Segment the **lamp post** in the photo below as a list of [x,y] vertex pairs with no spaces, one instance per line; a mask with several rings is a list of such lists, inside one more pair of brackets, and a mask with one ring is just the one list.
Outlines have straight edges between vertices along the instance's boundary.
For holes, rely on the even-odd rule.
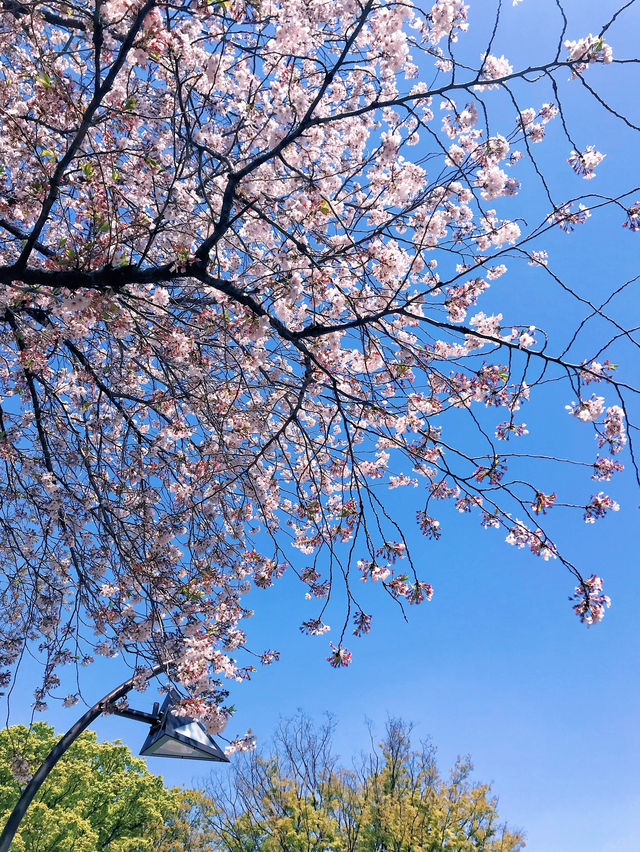
[[[58,741],[29,781],[10,815],[0,836],[0,852],[9,852],[10,846],[21,821],[34,797],[52,769],[72,744],[91,723],[106,710],[115,714],[150,724],[151,728],[140,754],[178,758],[229,762],[227,757],[198,721],[175,713],[172,709],[174,693],[167,694],[161,710],[155,703],[151,714],[131,709],[122,710],[114,709],[113,705],[128,694],[135,687],[133,677],[114,689],[88,709]],[[167,668],[165,664],[157,664],[151,668],[149,677],[154,677]]]

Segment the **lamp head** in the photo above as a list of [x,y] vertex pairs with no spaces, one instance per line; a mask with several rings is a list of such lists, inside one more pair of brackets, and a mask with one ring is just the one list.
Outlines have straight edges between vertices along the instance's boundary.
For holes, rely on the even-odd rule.
[[188,716],[178,714],[172,710],[177,698],[174,692],[169,692],[164,700],[157,722],[152,726],[140,752],[144,756],[156,756],[224,762],[230,762],[212,737],[207,733],[202,723]]

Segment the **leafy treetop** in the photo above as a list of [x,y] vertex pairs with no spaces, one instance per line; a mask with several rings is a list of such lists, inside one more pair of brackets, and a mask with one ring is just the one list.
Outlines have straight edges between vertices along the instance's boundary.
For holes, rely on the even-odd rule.
[[416,748],[411,741],[411,727],[398,720],[391,720],[381,746],[357,761],[351,769],[340,765],[331,747],[332,723],[315,727],[303,716],[283,722],[270,752],[241,756],[234,762],[231,778],[214,777],[203,800],[209,808],[202,813],[202,822],[210,828],[215,852],[245,852],[252,849],[267,852],[328,852],[439,852],[444,849],[465,852],[517,852],[525,846],[522,832],[512,830],[498,820],[497,801],[488,785],[471,782],[472,764],[468,758],[459,758],[447,779],[440,776],[433,747],[425,742]]
[[[205,846],[195,845],[196,827],[190,820],[191,803],[197,796],[195,792],[166,787],[161,777],[148,772],[144,760],[133,756],[127,746],[119,742],[98,742],[94,733],[89,731],[82,734],[57,764],[23,819],[11,847],[18,852],[96,852],[101,849],[110,852],[193,852]],[[53,727],[38,721],[29,729],[21,725],[0,730],[0,822],[4,822],[15,803],[23,786],[57,741]]]

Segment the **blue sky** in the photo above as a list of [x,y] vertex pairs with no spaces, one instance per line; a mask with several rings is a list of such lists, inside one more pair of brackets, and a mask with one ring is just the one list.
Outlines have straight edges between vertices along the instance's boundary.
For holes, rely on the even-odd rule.
[[[389,714],[415,723],[417,736],[430,736],[439,749],[441,767],[445,772],[459,754],[471,753],[478,779],[493,782],[503,819],[526,832],[530,852],[635,852],[640,834],[640,735],[637,723],[640,700],[640,640],[637,629],[638,573],[638,491],[628,470],[607,489],[621,504],[621,510],[590,527],[564,514],[553,526],[559,544],[584,575],[602,574],[614,603],[603,622],[589,629],[579,623],[567,599],[575,583],[558,562],[546,563],[504,544],[504,533],[482,530],[474,519],[447,509],[440,515],[445,533],[439,542],[424,541],[412,522],[419,494],[389,492],[396,515],[407,519],[405,529],[422,577],[435,585],[434,601],[410,610],[407,624],[396,606],[382,594],[371,595],[375,624],[369,637],[346,643],[355,654],[349,669],[335,671],[325,661],[329,638],[304,638],[297,629],[301,619],[316,615],[293,576],[285,576],[275,588],[251,594],[256,614],[247,627],[253,648],[279,648],[282,660],[231,692],[238,711],[228,730],[231,735],[251,727],[264,741],[279,719],[301,708],[313,715],[331,711],[338,721],[336,746],[345,761],[368,744],[367,718],[380,733]],[[620,222],[594,220],[568,237],[562,234],[540,241],[539,248],[548,248],[552,267],[594,299],[638,273],[639,235],[621,229]],[[631,135],[586,104],[576,86],[566,90],[572,125],[581,144],[595,144],[608,154],[594,181],[587,185],[569,172],[567,143],[550,127],[550,144],[537,149],[561,196],[631,182],[638,157]],[[577,314],[552,283],[526,269],[500,279],[480,308],[489,313],[494,304],[511,321],[542,325],[563,342]],[[591,431],[564,412],[572,391],[553,387],[522,411],[532,433],[518,446],[522,451],[563,449],[590,458],[596,454]],[[542,0],[525,0],[517,7],[505,6],[505,25],[493,53],[505,53],[515,65],[544,54],[545,43],[556,38],[551,19],[540,12],[555,6]],[[570,0],[565,5],[570,16],[569,39],[594,31],[615,3]],[[96,698],[125,676],[116,659],[87,672],[85,696]],[[102,738],[120,737],[137,751],[146,731],[134,722],[106,718],[94,726]],[[636,6],[610,34],[616,55],[632,56],[640,24]],[[476,56],[494,2],[471,2],[471,29],[465,50]],[[588,79],[619,104],[634,100],[615,70],[607,79],[606,69],[593,69]],[[149,764],[171,783],[189,784],[201,769],[186,762],[156,759]],[[633,384],[640,376],[636,355],[623,345],[616,353],[622,374]],[[588,497],[592,485],[569,472],[549,483]],[[637,292],[631,289],[613,307],[622,320],[639,315]],[[12,722],[24,721],[31,696],[26,688],[14,696]],[[46,717],[61,730],[71,725],[76,712],[52,709]],[[131,704],[147,710],[152,694],[132,698]],[[518,211],[536,218],[536,199]],[[594,345],[586,333],[582,350],[588,358]],[[594,340],[603,329],[593,326]],[[546,98],[529,97],[532,105]]]

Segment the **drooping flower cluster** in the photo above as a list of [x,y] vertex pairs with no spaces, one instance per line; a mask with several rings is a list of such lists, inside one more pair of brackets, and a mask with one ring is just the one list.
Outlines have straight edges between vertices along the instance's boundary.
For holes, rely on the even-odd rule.
[[331,641],[330,645],[331,649],[331,654],[326,658],[332,667],[337,668],[349,666],[352,654],[345,647],[336,647]]
[[595,177],[595,169],[603,160],[605,155],[595,149],[594,146],[588,146],[583,152],[572,151],[568,161],[571,166],[576,173],[586,179],[591,179]]
[[586,523],[594,523],[596,519],[604,517],[608,511],[619,511],[619,504],[603,492],[600,492],[596,495],[592,495],[591,499],[585,508],[584,519]]
[[600,434],[598,443],[600,447],[608,445],[611,453],[615,454],[620,452],[626,444],[627,440],[625,425],[625,418],[623,410],[620,406],[615,405],[607,408],[606,415],[604,419],[602,434]]
[[599,455],[593,465],[594,469],[594,474],[592,475],[592,479],[603,481],[609,481],[613,473],[623,469],[623,465],[614,461],[607,457],[601,458]]
[[636,231],[640,230],[640,201],[637,201],[627,209],[627,221],[623,223],[623,227],[625,227],[632,231]]
[[570,600],[575,601],[573,608],[581,620],[589,625],[596,623],[604,618],[606,608],[610,608],[611,602],[609,597],[603,593],[603,579],[593,574],[585,579],[575,588],[574,595]]

